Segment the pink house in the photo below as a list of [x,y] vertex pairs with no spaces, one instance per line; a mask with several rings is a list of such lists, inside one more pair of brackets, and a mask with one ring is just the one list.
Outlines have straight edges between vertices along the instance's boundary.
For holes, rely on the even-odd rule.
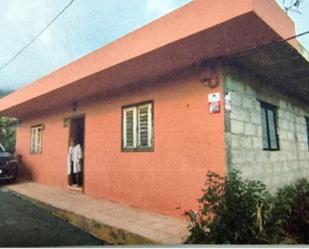
[[[196,199],[200,197],[206,174],[209,169],[224,175],[230,168],[239,168],[246,177],[261,179],[272,189],[301,176],[309,176],[308,128],[309,64],[306,52],[295,39],[286,39],[295,36],[294,24],[273,0],[196,0],[179,9],[67,65],[0,100],[0,115],[17,117],[22,126],[17,129],[17,153],[22,155],[23,161],[22,176],[43,184],[74,191],[81,191],[87,195],[123,203],[167,215],[182,217],[185,211],[197,207]],[[80,144],[83,152],[82,167],[82,182],[79,187],[74,187],[72,176],[67,174],[69,138],[75,138]]]

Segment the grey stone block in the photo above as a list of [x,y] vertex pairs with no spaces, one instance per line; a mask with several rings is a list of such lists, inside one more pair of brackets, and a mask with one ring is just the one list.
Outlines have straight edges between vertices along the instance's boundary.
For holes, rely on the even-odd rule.
[[235,120],[231,120],[231,132],[235,134],[244,134],[244,127],[245,123],[243,121]]
[[[309,116],[309,108],[306,110],[300,105],[288,96],[279,93],[266,86],[262,89],[258,88],[259,80],[246,75],[239,76],[237,71],[233,77],[226,78],[227,82],[225,90],[231,91],[232,95],[232,104],[233,110],[227,117],[231,127],[231,133],[226,132],[227,136],[230,136],[227,142],[229,146],[228,148],[231,159],[229,167],[241,169],[244,175],[256,179],[261,179],[272,191],[286,183],[300,176],[309,175],[309,155],[306,125],[304,116]],[[264,151],[263,146],[261,120],[261,111],[260,102],[256,99],[278,106],[277,117],[277,122],[279,137],[280,151]]]
[[244,129],[244,134],[247,135],[252,136],[256,135],[256,125],[255,125],[251,123],[246,123]]

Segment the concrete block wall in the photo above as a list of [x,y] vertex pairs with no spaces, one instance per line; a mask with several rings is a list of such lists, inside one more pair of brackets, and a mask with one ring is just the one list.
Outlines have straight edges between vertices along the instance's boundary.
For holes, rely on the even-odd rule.
[[[291,97],[279,93],[256,78],[244,73],[231,68],[224,68],[224,84],[225,92],[231,92],[231,111],[225,113],[226,162],[229,169],[235,168],[240,170],[244,178],[258,179],[265,183],[270,191],[274,191],[279,187],[292,182],[301,176],[309,177],[309,152],[305,116],[309,117],[309,108]],[[277,121],[280,151],[269,151],[263,150],[262,138],[261,113],[260,100],[274,105],[278,107],[277,117]]]

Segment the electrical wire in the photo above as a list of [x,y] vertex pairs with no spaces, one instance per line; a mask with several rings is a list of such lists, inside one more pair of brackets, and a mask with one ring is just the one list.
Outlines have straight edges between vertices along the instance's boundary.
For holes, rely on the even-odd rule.
[[232,55],[233,56],[237,55],[241,55],[254,50],[255,51],[259,49],[267,47],[274,44],[285,42],[295,39],[302,36],[307,35],[309,34],[309,30],[296,35],[290,37],[277,40],[274,40],[269,42],[265,44],[260,45],[256,47],[249,48],[238,52]]
[[33,39],[31,40],[20,50],[10,59],[4,64],[0,67],[0,71],[1,71],[11,63],[21,54],[39,37],[47,28],[53,24],[56,20],[66,9],[70,7],[75,0],[71,0],[54,18],[36,35],[35,35]]
[[287,41],[303,36],[309,34],[309,30],[307,31],[305,31],[301,33],[291,37],[284,39],[280,40],[283,41]]
[[[55,21],[66,9],[70,7],[70,5],[76,0],[71,0],[53,19],[46,25],[44,29],[43,29],[29,42],[18,52],[9,60],[4,64],[0,67],[0,71],[1,71],[17,58],[20,54],[28,48],[41,34]],[[291,40],[297,38],[301,36],[307,35],[309,34],[309,30],[304,32],[303,32],[294,36],[284,39],[274,41],[260,46],[254,48],[254,49],[258,49],[262,47],[264,47],[272,43],[282,42]],[[241,51],[240,53],[247,52],[245,51]],[[251,50],[253,49],[249,49],[247,50]]]

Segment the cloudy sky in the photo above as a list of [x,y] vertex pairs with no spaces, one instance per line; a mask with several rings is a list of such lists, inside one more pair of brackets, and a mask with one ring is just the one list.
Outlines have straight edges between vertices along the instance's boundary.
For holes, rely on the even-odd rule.
[[[75,0],[71,6],[33,43],[9,65],[0,71],[0,89],[15,89],[25,85],[90,52],[163,15],[191,1],[188,0]],[[0,67],[8,61],[53,19],[71,0],[0,0]],[[309,30],[309,1],[304,1],[301,9],[303,14],[290,13],[296,24],[298,33]],[[309,51],[309,34],[300,39]]]

